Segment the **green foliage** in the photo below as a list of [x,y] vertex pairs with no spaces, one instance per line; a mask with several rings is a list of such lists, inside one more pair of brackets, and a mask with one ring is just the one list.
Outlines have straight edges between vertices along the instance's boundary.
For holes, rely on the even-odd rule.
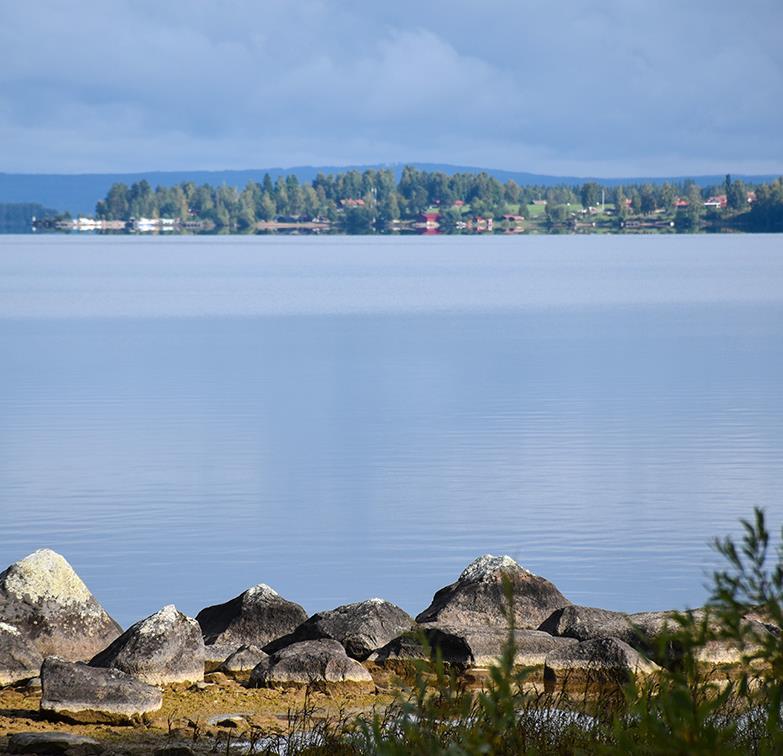
[[[677,213],[677,225],[684,230],[700,229],[704,213],[702,193],[694,183],[632,186],[608,188],[591,181],[579,186],[520,186],[510,180],[504,184],[486,173],[457,173],[429,172],[406,166],[397,182],[391,170],[353,170],[331,175],[318,174],[310,184],[301,184],[295,175],[280,176],[274,181],[267,174],[261,183],[250,182],[240,191],[230,186],[196,186],[190,181],[174,187],[152,187],[144,180],[130,185],[114,184],[96,207],[97,218],[117,220],[160,217],[208,221],[225,230],[253,230],[258,221],[310,221],[316,218],[329,220],[350,231],[363,233],[384,228],[394,221],[415,221],[426,209],[437,208],[448,218],[443,225],[451,228],[457,223],[451,210],[457,200],[473,214],[497,219],[505,213],[527,207],[536,199],[546,198],[549,228],[562,228],[577,207],[598,207],[604,196],[612,198],[619,218],[659,211],[672,214],[676,197],[686,196],[691,204]],[[756,187],[757,199],[749,213],[745,183],[727,178],[725,186],[732,218],[741,215],[745,226],[755,230],[780,230],[783,226],[783,186],[780,181]],[[630,199],[630,211],[625,205],[624,198]]]

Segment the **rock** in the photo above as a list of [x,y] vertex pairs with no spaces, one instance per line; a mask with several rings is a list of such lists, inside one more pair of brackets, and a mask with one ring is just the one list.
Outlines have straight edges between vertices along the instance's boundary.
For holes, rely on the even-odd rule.
[[[491,627],[476,627],[460,628],[442,625],[422,625],[421,629],[432,651],[439,648],[443,661],[465,668],[485,668],[497,664],[509,641],[509,633],[506,629]],[[577,644],[576,640],[554,637],[544,632],[533,630],[514,630],[515,656],[514,662],[516,666],[531,667],[543,665],[547,654],[557,649]],[[368,660],[382,665],[390,661],[410,661],[426,657],[417,633],[409,633],[397,638],[371,655]]]
[[13,564],[0,574],[0,620],[17,628],[25,638],[32,642],[42,656],[57,655],[72,661],[89,659],[119,636],[122,629],[105,611],[65,559],[54,551],[42,549]]
[[295,643],[277,651],[254,668],[250,676],[250,686],[255,687],[264,687],[296,685],[305,685],[318,682],[333,683],[357,683],[374,685],[371,675],[360,663],[348,657],[343,646],[338,642],[329,638]]
[[551,582],[524,569],[508,556],[500,557],[486,555],[475,560],[465,569],[456,582],[439,590],[435,595],[431,604],[415,620],[420,623],[437,623],[461,627],[489,626],[504,627],[508,626],[506,597],[504,591],[504,577],[509,580],[513,592],[515,625],[519,629],[535,629],[556,610],[570,603]]
[[250,725],[247,721],[248,713],[230,713],[228,714],[220,714],[212,716],[206,720],[207,726],[229,728],[233,729],[246,728]]
[[545,657],[544,680],[549,690],[567,690],[582,692],[595,686],[621,686],[633,677],[653,674],[660,668],[623,641],[616,638],[599,638],[582,642],[555,650]]
[[159,710],[162,705],[162,692],[157,688],[142,682],[119,670],[95,667],[79,662],[71,662],[55,657],[46,657],[41,668],[42,692],[40,708],[45,717],[81,723],[100,723],[119,724],[132,723],[145,714]]
[[[748,619],[743,619],[742,624],[747,642],[744,649],[734,641],[721,639],[721,623],[718,617],[703,609],[695,609],[682,614],[693,621],[696,633],[705,632],[707,640],[695,652],[696,660],[706,664],[737,664],[743,662],[743,656],[758,648],[761,640],[768,636],[770,631],[762,623]],[[683,632],[683,626],[676,620],[677,612],[672,611],[638,613],[629,615],[629,619],[633,624],[637,637],[632,645],[664,665],[675,663],[683,655],[683,644],[680,636]]]
[[231,685],[236,685],[235,681],[222,672],[212,672],[204,675],[204,682],[207,683],[220,686]]
[[368,600],[341,606],[335,609],[317,613],[300,625],[290,634],[267,645],[264,650],[271,653],[292,643],[323,638],[336,640],[342,644],[349,656],[360,661],[365,659],[374,651],[411,628],[414,623],[413,618],[400,608],[390,602],[377,598],[373,598]]
[[153,756],[192,756],[196,753],[189,747],[184,745],[168,745],[157,749],[153,752]]
[[217,670],[224,661],[241,647],[232,643],[227,644],[205,644],[205,659],[207,666]]
[[43,658],[34,645],[15,627],[6,623],[0,622],[0,687],[39,676],[38,675]]
[[[682,630],[674,611],[645,612],[628,615],[624,613],[573,605],[555,611],[539,628],[554,635],[586,640],[610,637],[618,638],[661,664],[671,664],[681,657],[684,648],[677,636]],[[707,640],[695,653],[696,660],[706,664],[739,664],[750,650],[758,648],[758,643],[769,631],[765,625],[746,617],[743,622],[748,635],[748,643],[744,649],[734,641],[718,639]],[[708,633],[720,634],[720,624],[717,618],[710,618],[701,608],[683,614],[692,617],[698,629],[705,620]]]
[[268,654],[263,651],[256,646],[250,645],[241,646],[241,647],[227,658],[220,666],[218,672],[233,674],[249,672],[259,663],[268,659]]
[[7,752],[18,754],[44,754],[48,756],[53,756],[61,754],[65,756],[86,756],[90,754],[101,754],[104,750],[98,741],[92,738],[64,732],[29,732],[12,734],[8,737]]
[[135,624],[104,650],[93,658],[90,663],[93,667],[109,667],[121,670],[150,685],[161,685],[184,682],[196,682],[203,679],[205,660],[204,644],[199,624],[176,609],[175,605],[167,605],[158,612]]
[[539,629],[556,636],[573,638],[582,641],[604,637],[616,637],[632,645],[638,639],[638,632],[628,615],[624,613],[576,605],[570,605],[557,610],[540,625]]
[[[409,662],[427,658],[419,633],[411,631],[395,638],[384,646],[371,654],[366,661],[386,666],[391,662]],[[441,650],[445,660],[456,655],[447,648]],[[465,656],[464,651],[460,646],[456,651],[460,658]]]
[[[235,598],[223,604],[208,607],[199,612],[196,619],[201,627],[203,636],[208,649],[212,645],[221,646],[221,654],[226,647],[229,651],[221,657],[220,662],[242,645],[253,645],[262,648],[272,641],[291,632],[308,618],[302,607],[281,597],[276,591],[263,583],[250,588]],[[208,655],[213,654],[208,650]]]

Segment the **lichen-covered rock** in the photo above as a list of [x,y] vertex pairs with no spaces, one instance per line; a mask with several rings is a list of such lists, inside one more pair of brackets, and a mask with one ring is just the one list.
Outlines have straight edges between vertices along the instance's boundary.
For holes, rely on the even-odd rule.
[[341,606],[335,609],[317,613],[300,625],[290,634],[268,644],[264,650],[271,653],[293,643],[306,640],[333,639],[341,643],[349,656],[360,661],[365,659],[374,651],[408,630],[414,625],[414,619],[399,607],[390,602],[377,598]]
[[[439,650],[443,661],[465,668],[486,668],[498,663],[509,642],[509,633],[507,629],[492,627],[457,627],[442,625],[421,625],[419,632],[410,632],[395,639],[382,648],[370,655],[368,661],[383,665],[390,662],[409,661],[426,657],[420,636],[423,632],[431,651]],[[554,650],[577,644],[576,640],[554,637],[544,632],[533,630],[514,630],[513,637],[516,667],[533,667],[543,665],[546,656]]]
[[204,644],[199,624],[193,619],[178,611],[174,605],[167,605],[158,612],[135,624],[90,661],[91,666],[115,668],[127,673],[148,684],[161,685],[183,682],[195,682],[203,680],[205,665]]
[[235,675],[249,672],[260,663],[268,659],[268,654],[256,646],[248,645],[239,648],[227,658],[223,662],[218,669],[221,672]]
[[435,595],[430,606],[417,616],[416,621],[420,623],[437,623],[460,627],[494,626],[499,628],[508,626],[508,603],[504,590],[504,581],[508,581],[512,590],[515,626],[520,629],[535,629],[556,610],[570,603],[551,582],[523,568],[508,556],[498,557],[486,555],[477,559],[464,570],[456,582],[439,590]]
[[162,693],[160,689],[142,682],[119,670],[95,667],[79,662],[71,662],[55,657],[46,657],[41,668],[42,691],[40,707],[43,715],[48,718],[65,720],[78,723],[96,723],[123,724],[137,721],[142,715],[160,710],[162,704]]
[[646,658],[625,642],[616,638],[598,638],[567,646],[551,652],[545,658],[544,677],[545,683],[549,689],[581,692],[595,687],[623,685],[634,677],[652,675],[660,669],[655,663]]
[[20,631],[14,626],[0,622],[0,686],[9,685],[23,680],[27,680],[38,676],[43,658],[34,645],[24,637]]
[[89,756],[103,753],[104,749],[98,741],[92,738],[71,733],[63,732],[27,732],[11,734],[8,738],[7,752],[15,754],[34,754],[50,756]]
[[205,608],[198,613],[196,619],[201,627],[204,640],[207,645],[207,655],[211,660],[210,646],[214,645],[220,647],[222,653],[227,650],[221,660],[243,645],[253,645],[262,648],[272,641],[290,633],[299,625],[307,619],[307,614],[301,606],[285,599],[267,585],[260,584],[250,588],[238,596],[225,603]]
[[56,655],[69,660],[84,660],[90,658],[120,635],[122,629],[105,611],[65,559],[54,551],[42,549],[13,564],[0,574],[0,620],[17,628],[23,636],[33,643],[42,656]]
[[339,642],[328,639],[321,639],[296,643],[279,650],[257,665],[250,674],[250,686],[267,687],[297,685],[305,685],[313,683],[353,683],[365,685],[373,685],[373,679],[367,670],[357,661],[348,657],[343,647]]

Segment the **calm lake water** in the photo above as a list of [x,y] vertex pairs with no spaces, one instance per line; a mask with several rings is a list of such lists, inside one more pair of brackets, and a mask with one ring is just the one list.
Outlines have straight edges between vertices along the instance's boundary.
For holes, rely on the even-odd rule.
[[437,238],[100,238],[0,236],[0,564],[5,565],[45,545],[64,553],[111,613],[125,625],[171,602],[190,614],[263,581],[313,611],[379,594],[416,613],[477,554],[505,553],[555,582],[572,601],[623,610],[695,606],[705,599],[705,577],[717,563],[707,541],[737,529],[737,519],[761,504],[777,528],[783,515],[783,236]]

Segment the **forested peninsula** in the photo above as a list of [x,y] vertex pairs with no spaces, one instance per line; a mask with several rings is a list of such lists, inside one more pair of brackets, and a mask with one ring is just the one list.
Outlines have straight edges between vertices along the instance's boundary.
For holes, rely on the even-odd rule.
[[418,229],[434,232],[505,231],[509,232],[612,231],[695,231],[704,228],[715,230],[783,231],[783,177],[769,183],[751,184],[727,175],[723,183],[702,188],[694,182],[610,186],[591,181],[582,184],[553,186],[520,185],[512,180],[503,182],[488,174],[429,172],[407,166],[396,181],[393,170],[369,170],[317,175],[311,182],[301,182],[294,174],[273,179],[267,174],[261,182],[250,181],[242,190],[227,185],[213,186],[186,182],[170,187],[152,187],[145,179],[130,185],[115,183],[96,207],[94,225],[97,230],[174,230],[246,232],[293,229],[337,230],[354,234]]

